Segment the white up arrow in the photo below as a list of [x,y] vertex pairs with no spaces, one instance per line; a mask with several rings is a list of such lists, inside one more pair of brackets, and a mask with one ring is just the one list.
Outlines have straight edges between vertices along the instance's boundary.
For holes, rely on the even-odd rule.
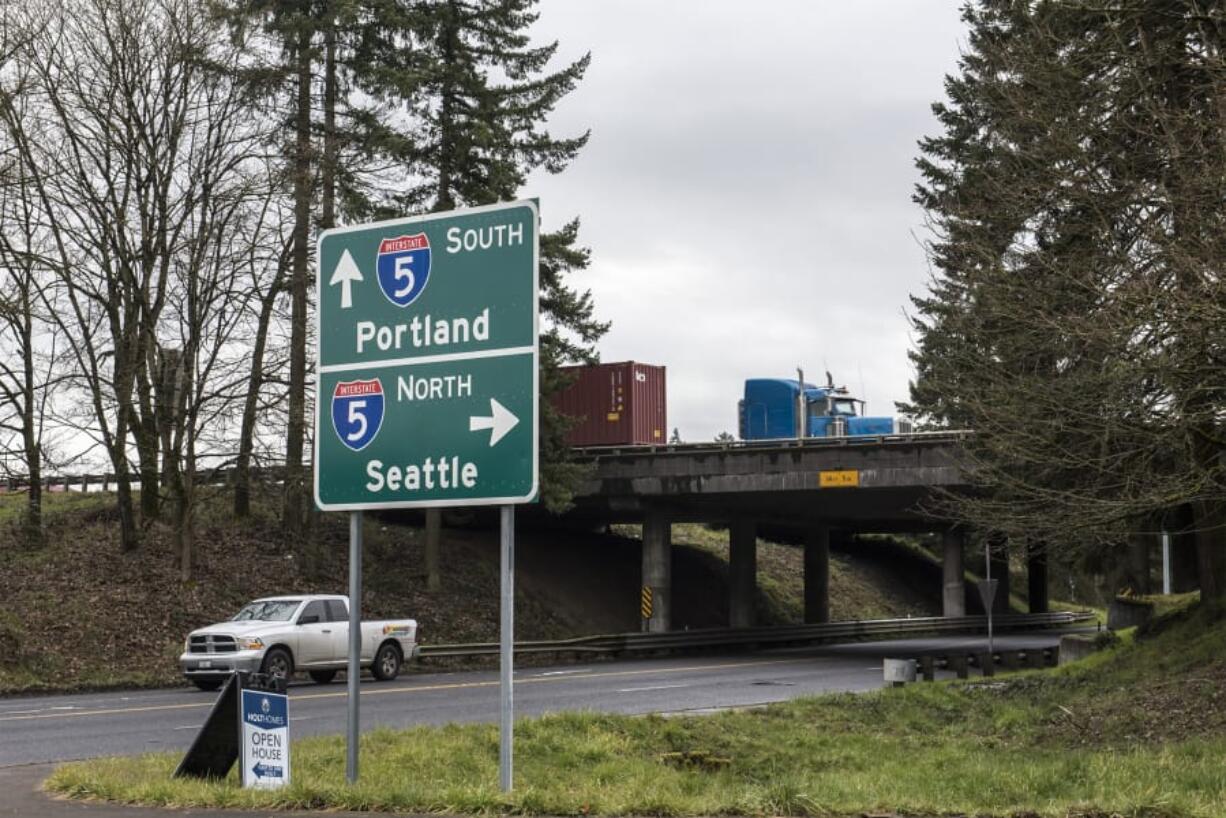
[[351,286],[352,282],[363,282],[363,277],[361,272],[348,249],[345,249],[329,281],[329,286],[342,285],[340,309],[348,309],[352,307],[352,299]]
[[492,430],[489,444],[492,448],[510,431],[519,423],[519,419],[496,400],[490,398],[491,416],[470,416],[470,431]]

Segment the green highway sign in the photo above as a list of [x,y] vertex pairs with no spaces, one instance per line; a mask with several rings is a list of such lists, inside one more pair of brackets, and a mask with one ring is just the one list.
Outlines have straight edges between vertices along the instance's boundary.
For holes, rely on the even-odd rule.
[[319,239],[317,290],[318,383],[315,418],[315,499],[322,510],[354,510],[459,505],[502,505],[532,501],[538,484],[538,213],[534,202],[522,201],[323,231]]

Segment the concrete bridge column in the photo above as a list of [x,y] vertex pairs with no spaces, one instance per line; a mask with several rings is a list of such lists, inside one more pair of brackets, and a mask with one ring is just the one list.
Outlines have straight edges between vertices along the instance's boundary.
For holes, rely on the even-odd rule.
[[824,525],[813,525],[806,531],[804,547],[804,620],[806,624],[828,622],[830,617],[829,610],[829,560],[830,528]]
[[1172,593],[1182,593],[1192,591],[1199,587],[1198,564],[1195,539],[1194,520],[1189,506],[1181,505],[1171,511],[1163,524],[1170,536]]
[[966,615],[966,599],[964,575],[964,532],[960,529],[947,529],[942,532],[943,556],[943,617],[961,617]]
[[756,567],[756,524],[754,520],[746,518],[735,518],[731,524],[729,534],[730,553],[729,572],[729,626],[734,627],[751,627],[755,625]]
[[1028,592],[1029,608],[1030,613],[1047,613],[1049,609],[1049,592],[1048,565],[1046,544],[1041,541],[1027,541]]
[[1144,595],[1152,593],[1151,574],[1151,546],[1155,539],[1152,534],[1138,533],[1131,536],[1129,542],[1126,577],[1124,581],[1131,587],[1135,593]]
[[644,630],[651,632],[664,632],[670,630],[671,576],[671,520],[661,511],[649,511],[644,520],[642,542],[642,586],[651,588],[651,616],[644,621]]

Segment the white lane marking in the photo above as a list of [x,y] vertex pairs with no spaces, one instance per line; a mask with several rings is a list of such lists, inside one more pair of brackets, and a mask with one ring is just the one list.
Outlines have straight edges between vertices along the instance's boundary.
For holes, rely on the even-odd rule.
[[691,686],[690,684],[671,684],[667,685],[663,685],[645,686],[619,689],[615,692],[622,693],[642,692],[669,689],[683,688]]
[[47,709],[55,711],[68,711],[82,709],[77,706],[70,705],[68,706],[54,706]]
[[588,668],[579,668],[575,669],[562,670],[538,673],[539,674],[533,674],[538,677],[543,677],[560,676],[573,674],[587,672]]
[[[623,677],[657,676],[661,674],[796,664],[811,665],[810,658],[796,659],[776,659],[724,662],[706,665],[691,665],[602,672],[589,671],[569,677],[555,678],[524,678],[517,681],[518,685],[563,682],[573,679],[594,680]],[[0,722],[105,716],[143,712],[212,708],[213,701],[203,701],[117,708],[113,707],[62,713],[38,713],[26,715],[0,715]],[[444,690],[471,689],[496,687],[499,683],[497,679],[443,684],[422,684],[404,687],[390,687],[361,691],[363,699],[392,694],[408,694]],[[296,702],[320,699],[341,699],[347,696],[346,692],[297,694],[291,699]]]
[[175,727],[172,729],[177,731],[181,730],[194,730],[199,729],[204,725],[184,725]]

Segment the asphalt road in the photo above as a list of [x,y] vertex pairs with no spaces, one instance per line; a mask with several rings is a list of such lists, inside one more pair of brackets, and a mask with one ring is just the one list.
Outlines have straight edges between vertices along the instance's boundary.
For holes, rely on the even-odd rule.
[[[824,692],[869,690],[882,686],[882,659],[983,646],[983,637],[946,637],[684,658],[625,660],[518,669],[514,691],[517,717],[564,711],[596,711],[628,714],[697,712],[756,705]],[[186,750],[216,697],[193,688],[0,699],[0,767],[160,750]],[[362,729],[456,722],[498,721],[498,679],[495,670],[446,673],[411,673],[390,684],[364,680],[361,689]],[[324,687],[305,682],[290,687],[291,736],[344,733],[346,714],[346,687],[340,680]],[[997,648],[1038,648],[1059,643],[1059,631],[997,637]]]

